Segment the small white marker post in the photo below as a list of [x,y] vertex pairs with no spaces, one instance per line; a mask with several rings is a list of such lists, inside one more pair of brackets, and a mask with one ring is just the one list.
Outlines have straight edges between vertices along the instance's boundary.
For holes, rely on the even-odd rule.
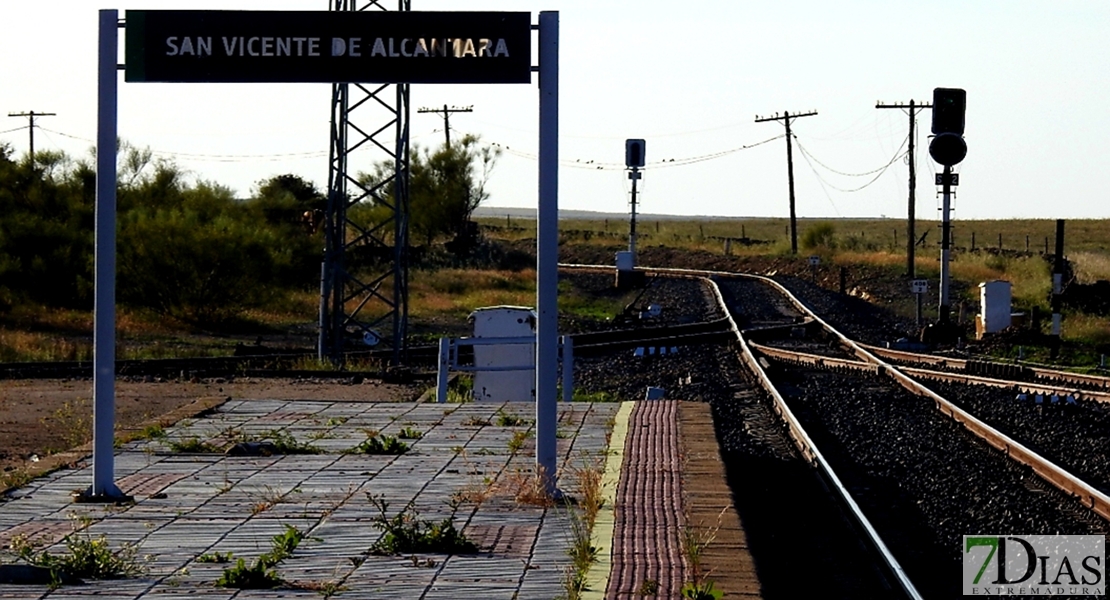
[[924,279],[916,279],[911,281],[911,292],[916,295],[916,324],[919,329],[922,325],[923,317],[923,296],[928,293],[928,281]]

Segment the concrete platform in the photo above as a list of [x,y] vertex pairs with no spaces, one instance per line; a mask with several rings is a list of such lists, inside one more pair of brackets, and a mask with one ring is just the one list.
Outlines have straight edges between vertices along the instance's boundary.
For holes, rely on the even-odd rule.
[[[131,544],[146,568],[140,577],[63,586],[0,584],[0,598],[51,599],[95,597],[113,599],[198,598],[211,600],[332,597],[356,599],[547,599],[566,597],[573,529],[566,505],[536,503],[530,497],[534,463],[533,406],[524,403],[480,404],[232,400],[167,429],[166,437],[127,443],[116,454],[116,484],[136,502],[120,506],[73,503],[73,495],[91,484],[91,468],[64,469],[34,481],[0,502],[0,549],[22,535],[55,552],[64,550],[59,542],[78,525],[88,525],[78,536],[104,537],[112,549]],[[759,597],[760,587],[721,465],[708,404],[663,401],[559,404],[560,489],[572,496],[580,496],[574,472],[588,467],[602,470],[603,507],[593,530],[599,559],[588,572],[583,600],[676,596],[687,580],[707,576],[731,596]],[[453,515],[455,525],[482,548],[480,554],[380,556],[367,552],[383,533],[373,525],[380,514],[367,495],[386,500],[390,518],[411,503],[422,520],[437,521]],[[201,556],[230,553],[249,562],[270,550],[270,538],[290,525],[307,534],[302,544],[275,568],[286,584],[271,590],[242,590],[215,586],[228,564],[197,561]],[[322,453],[245,457],[171,452],[174,441],[225,441],[233,435],[259,435],[276,431],[321,449]],[[421,433],[404,455],[348,454],[373,431],[396,436],[406,429]],[[691,565],[684,544],[690,534],[705,541],[700,569]],[[521,425],[500,426],[501,417],[520,417]],[[0,565],[14,562],[0,550]]]
[[[59,542],[80,519],[90,523],[81,535],[104,536],[112,548],[132,543],[147,569],[141,577],[50,588],[44,585],[0,585],[0,598],[51,599],[94,597],[104,599],[201,598],[205,599],[318,598],[330,585],[342,599],[413,598],[550,599],[563,594],[571,527],[564,506],[539,506],[517,498],[528,489],[535,440],[528,436],[515,452],[510,441],[531,431],[532,406],[522,403],[461,405],[300,401],[229,401],[205,416],[186,420],[167,430],[167,438],[131,442],[117,451],[116,483],[136,501],[124,506],[74,504],[71,494],[91,484],[91,468],[60,470],[19,489],[0,508],[0,548],[20,534],[47,545]],[[484,549],[477,555],[375,556],[366,552],[382,533],[372,525],[378,512],[365,495],[371,494],[388,501],[390,517],[411,502],[422,518],[437,521],[454,514],[455,524]],[[563,472],[605,464],[608,434],[620,404],[560,404],[558,449]],[[269,590],[239,590],[214,586],[226,565],[196,561],[201,555],[227,552],[249,561],[270,550],[270,537],[293,525],[308,535],[298,549],[275,567],[288,586]],[[249,457],[169,452],[172,440],[212,439],[234,431],[257,435],[275,429],[323,449],[325,453]],[[342,453],[366,439],[367,429],[395,435],[406,427],[423,433],[407,453],[395,456]],[[498,427],[499,413],[525,418],[525,425]],[[573,496],[575,482],[566,474],[559,486]]]

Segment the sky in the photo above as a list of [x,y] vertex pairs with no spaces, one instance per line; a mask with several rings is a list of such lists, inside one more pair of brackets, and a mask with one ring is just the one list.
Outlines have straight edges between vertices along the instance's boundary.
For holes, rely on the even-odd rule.
[[[639,185],[638,211],[655,214],[784,217],[788,215],[787,154],[782,121],[755,123],[756,116],[817,111],[792,123],[795,190],[798,217],[906,218],[909,173],[904,151],[910,117],[901,109],[875,109],[876,104],[930,101],[934,87],[965,88],[967,157],[960,166],[953,218],[1110,218],[1110,169],[1100,168],[1110,134],[1110,110],[1100,102],[1110,97],[1110,3],[1101,0],[1035,1],[946,0],[927,2],[856,0],[708,1],[603,0],[483,1],[412,0],[413,10],[560,12],[560,209],[628,212],[630,183],[623,169],[625,139],[645,138],[647,166]],[[246,198],[263,179],[292,172],[326,188],[330,84],[206,84],[124,83],[120,74],[119,135],[128,142],[174,162],[194,179],[220,183]],[[96,136],[96,32],[98,9],[328,10],[329,0],[137,0],[113,7],[101,1],[59,0],[52,2],[4,2],[0,30],[0,139],[22,155],[28,148],[27,118],[6,117],[7,113],[28,111],[57,113],[37,120],[34,146],[86,158]],[[412,85],[411,143],[423,149],[443,144],[443,118],[415,112],[417,107],[472,106],[474,111],[451,116],[452,137],[470,133],[503,149],[489,180],[487,206],[533,208],[537,206],[538,88],[532,85]],[[931,113],[927,109],[917,116],[917,218],[937,218],[940,201],[932,175],[940,168],[927,154]],[[365,171],[382,156],[363,155],[350,166]],[[351,118],[374,126],[381,119],[355,112]]]

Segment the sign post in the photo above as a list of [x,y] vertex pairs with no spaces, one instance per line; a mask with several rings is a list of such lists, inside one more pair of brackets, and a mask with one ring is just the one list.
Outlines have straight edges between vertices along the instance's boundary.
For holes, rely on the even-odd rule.
[[928,281],[924,279],[916,279],[911,281],[911,291],[916,297],[916,325],[919,329],[922,325],[923,315],[923,296],[928,293]]
[[544,478],[545,489],[552,494],[556,494],[557,460],[556,437],[557,415],[558,335],[557,309],[558,263],[558,163],[559,15],[558,11],[546,11],[539,14],[539,194],[537,220],[537,279],[536,426],[537,434],[536,461],[538,474]]
[[[539,68],[531,66],[531,13],[514,12],[449,12],[157,11],[127,11],[125,80],[129,82],[306,82],[329,83],[531,83],[531,72],[539,70],[539,192],[537,258],[537,470],[544,475],[548,491],[555,494],[558,348],[557,316],[558,186],[558,11],[539,13]],[[85,501],[119,501],[127,498],[114,482],[116,195],[117,176],[116,161],[119,17],[116,9],[105,9],[99,14],[97,176],[95,235],[94,384],[93,485],[83,493]]]
[[82,495],[85,500],[117,501],[128,499],[114,482],[115,338],[116,231],[116,199],[117,168],[116,161],[118,72],[117,61],[118,39],[118,10],[106,9],[99,12],[98,95],[97,114],[97,164],[94,236],[94,373],[93,377],[94,399],[93,484]]

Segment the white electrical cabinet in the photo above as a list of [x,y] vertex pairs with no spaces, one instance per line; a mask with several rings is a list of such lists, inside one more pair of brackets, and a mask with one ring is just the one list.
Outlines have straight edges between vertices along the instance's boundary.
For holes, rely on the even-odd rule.
[[982,328],[985,333],[995,333],[1003,330],[1011,325],[1011,282],[996,280],[978,284],[980,288],[981,315]]
[[[474,374],[473,394],[475,402],[535,401],[535,341],[536,313],[529,307],[503,306],[478,308],[468,317],[473,325],[473,338],[532,338],[531,343],[508,343],[478,344],[473,346],[475,367],[480,368]],[[482,371],[482,367],[511,370]]]

